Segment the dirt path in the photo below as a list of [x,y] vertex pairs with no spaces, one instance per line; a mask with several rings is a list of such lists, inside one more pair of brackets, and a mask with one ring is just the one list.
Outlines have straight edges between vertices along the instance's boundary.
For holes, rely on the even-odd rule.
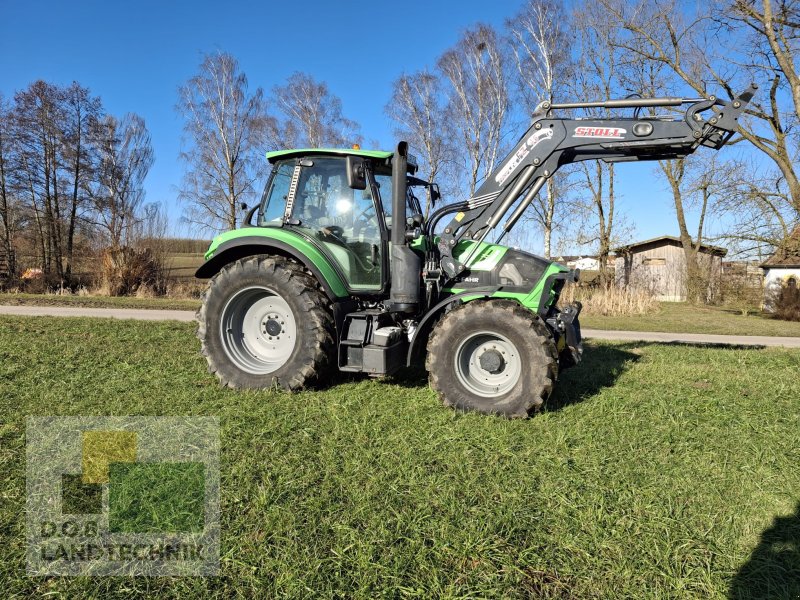
[[0,305],[0,314],[23,316],[72,317],[92,317],[143,320],[174,320],[187,322],[195,320],[195,312],[180,310],[98,308],[78,307],[48,306],[14,306]]
[[[596,330],[583,328],[584,338],[607,340],[630,341],[645,341],[667,343],[689,343],[743,346],[780,346],[800,349],[800,337],[785,337],[675,333]],[[42,306],[8,306],[0,305],[0,314],[23,316],[68,317],[92,317],[143,320],[171,320],[190,322],[195,319],[194,311],[174,310],[97,308]]]
[[681,333],[649,332],[598,330],[583,328],[582,333],[585,338],[591,338],[607,340],[630,341],[645,341],[667,343],[686,343],[743,346],[779,346],[793,348],[800,348],[800,337],[755,336]]

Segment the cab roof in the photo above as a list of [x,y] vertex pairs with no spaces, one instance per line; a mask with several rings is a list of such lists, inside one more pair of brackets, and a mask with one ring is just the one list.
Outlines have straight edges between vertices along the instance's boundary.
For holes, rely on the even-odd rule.
[[377,159],[391,159],[393,153],[384,151],[347,149],[324,148],[307,148],[303,149],[291,149],[268,152],[266,155],[267,160],[272,163],[282,159],[287,159],[312,155],[325,155],[344,156],[351,155]]

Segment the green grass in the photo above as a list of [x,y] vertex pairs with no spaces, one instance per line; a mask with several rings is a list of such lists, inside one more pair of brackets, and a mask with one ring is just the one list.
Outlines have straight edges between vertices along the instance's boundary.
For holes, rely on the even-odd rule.
[[193,276],[197,270],[204,262],[204,257],[203,253],[169,253],[166,259],[166,266],[169,270],[170,278],[187,281],[196,281]]
[[16,293],[0,293],[0,305],[33,306],[68,306],[92,308],[122,308],[145,309],[190,310],[198,310],[201,301],[193,299],[119,297],[42,294]]
[[702,333],[727,335],[800,336],[800,322],[791,322],[775,319],[767,314],[758,314],[746,316],[716,307],[693,306],[686,303],[675,303],[663,302],[660,309],[657,313],[646,315],[614,317],[587,315],[581,315],[580,319],[582,326],[595,329],[682,333]]
[[[325,390],[298,394],[241,392],[220,388],[204,367],[190,324],[71,319],[49,320],[0,317],[0,580],[5,598],[46,594],[74,597],[316,597],[697,598],[798,597],[800,586],[800,353],[782,349],[748,350],[648,344],[591,344],[583,365],[564,374],[544,413],[526,422],[456,413],[441,406],[419,373],[385,382],[339,376]],[[25,416],[54,415],[217,415],[221,428],[221,574],[211,578],[32,578],[25,576]]]

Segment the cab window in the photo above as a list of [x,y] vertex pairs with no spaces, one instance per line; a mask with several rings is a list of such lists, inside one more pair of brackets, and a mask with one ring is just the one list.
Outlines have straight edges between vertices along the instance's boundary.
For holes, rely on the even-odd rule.
[[294,161],[287,161],[277,165],[265,188],[262,198],[260,225],[282,225],[287,197],[294,168]]
[[302,167],[292,209],[292,222],[321,241],[347,278],[350,288],[358,290],[377,290],[381,288],[382,242],[374,201],[369,186],[364,190],[354,190],[347,185],[345,158],[335,157],[314,157],[308,166]]

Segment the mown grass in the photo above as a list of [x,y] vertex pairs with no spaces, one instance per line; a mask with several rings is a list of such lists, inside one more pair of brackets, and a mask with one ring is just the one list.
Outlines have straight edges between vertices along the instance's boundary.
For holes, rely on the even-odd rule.
[[701,333],[729,335],[800,336],[800,322],[792,322],[776,319],[768,314],[757,314],[745,316],[732,311],[715,307],[695,306],[685,303],[662,302],[658,311],[651,314],[631,316],[610,317],[587,315],[581,315],[580,320],[584,327],[596,329],[663,332],[678,333]]
[[[206,372],[189,324],[77,319],[50,320],[0,317],[0,580],[5,598],[50,594],[74,597],[290,597],[725,598],[790,598],[800,593],[800,353],[782,349],[748,350],[648,344],[592,344],[582,366],[565,373],[545,412],[526,422],[455,413],[441,406],[418,372],[388,381],[337,377],[326,390],[294,394],[222,390]],[[31,415],[218,415],[221,427],[222,552],[220,576],[205,578],[31,578],[24,575],[25,417]]]

